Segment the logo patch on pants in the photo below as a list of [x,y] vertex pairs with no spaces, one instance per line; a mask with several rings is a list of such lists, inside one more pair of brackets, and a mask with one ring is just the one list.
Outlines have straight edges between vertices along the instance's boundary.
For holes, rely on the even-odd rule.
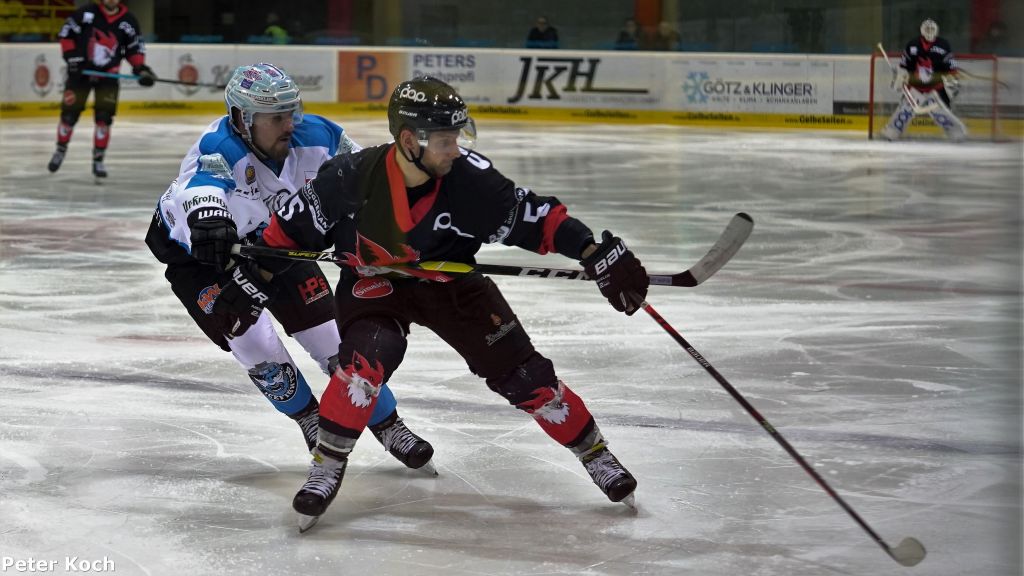
[[365,299],[380,298],[389,295],[393,292],[393,287],[389,280],[385,278],[364,278],[357,281],[352,288],[352,293],[356,298]]
[[249,371],[249,376],[264,395],[273,402],[285,402],[293,397],[297,389],[297,376],[295,368],[287,363],[281,364],[274,362],[264,362],[257,365]]

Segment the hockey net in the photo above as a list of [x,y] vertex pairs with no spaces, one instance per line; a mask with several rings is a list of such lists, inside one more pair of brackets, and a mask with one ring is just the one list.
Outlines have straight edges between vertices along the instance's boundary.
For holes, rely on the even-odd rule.
[[[999,118],[999,73],[997,56],[989,54],[956,54],[956,61],[961,72],[959,93],[953,102],[952,111],[966,124],[969,140],[1002,140]],[[881,139],[881,132],[903,96],[891,87],[893,74],[883,55],[876,51],[871,58],[868,136],[872,139]],[[932,139],[944,139],[944,134],[926,114],[915,117],[903,138]],[[888,53],[889,58],[893,65],[897,65],[900,53]]]

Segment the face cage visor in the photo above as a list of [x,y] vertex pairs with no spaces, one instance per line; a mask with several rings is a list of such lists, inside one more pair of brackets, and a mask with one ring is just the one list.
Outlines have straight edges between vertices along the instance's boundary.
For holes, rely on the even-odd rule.
[[933,42],[937,36],[938,32],[938,25],[933,21],[928,21],[922,23],[920,30],[922,37],[928,42]]
[[[477,140],[477,132],[474,120],[469,116],[466,122],[459,130],[456,140],[458,146],[465,149],[473,149]],[[427,148],[429,144],[429,135],[434,132],[446,131],[443,129],[436,129],[432,130],[418,129],[416,135],[419,145],[423,148]]]
[[304,116],[304,108],[301,98],[296,98],[288,102],[272,106],[263,106],[258,109],[242,109],[242,115],[243,123],[250,134],[255,117],[255,114],[277,114],[290,112],[292,117],[292,123],[295,125],[301,124]]

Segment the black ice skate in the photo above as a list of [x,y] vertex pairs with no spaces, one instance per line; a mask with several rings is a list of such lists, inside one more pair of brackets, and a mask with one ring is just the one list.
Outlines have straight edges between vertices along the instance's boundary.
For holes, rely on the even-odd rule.
[[107,171],[104,164],[104,152],[94,150],[92,165],[92,172],[96,180],[96,183],[101,183],[108,175]]
[[297,493],[293,499],[293,509],[300,514],[299,523],[299,532],[303,533],[313,527],[317,522],[320,516],[324,513],[338,493],[347,465],[347,459],[340,461],[322,458],[319,454],[315,454],[311,463],[307,480]]
[[58,145],[50,160],[48,167],[49,172],[53,173],[57,171],[63,163],[67,150],[67,146]]
[[637,485],[635,478],[626,470],[612,453],[602,445],[597,449],[583,456],[581,461],[594,482],[608,497],[613,502],[621,502],[630,508],[636,510],[635,499],[633,493]]
[[394,413],[382,422],[370,428],[375,438],[397,459],[409,468],[421,470],[427,474],[436,476],[437,472],[431,460],[434,451],[431,444],[408,429],[401,418],[397,417],[397,412]]

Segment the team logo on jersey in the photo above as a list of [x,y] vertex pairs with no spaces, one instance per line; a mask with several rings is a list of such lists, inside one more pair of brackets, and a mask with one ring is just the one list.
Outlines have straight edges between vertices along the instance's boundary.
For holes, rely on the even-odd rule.
[[44,54],[39,54],[35,59],[35,68],[31,88],[39,97],[46,96],[53,86],[52,76]]
[[493,324],[497,327],[501,325],[501,317],[496,314],[492,313],[490,317]]
[[99,67],[107,67],[113,60],[118,47],[117,37],[112,33],[108,33],[93,27],[93,33],[88,43],[87,51],[90,61]]
[[298,378],[295,368],[288,363],[281,364],[274,362],[263,362],[249,370],[249,376],[254,383],[267,398],[274,402],[285,402],[292,398],[297,390]]
[[200,292],[197,299],[197,304],[202,311],[207,315],[211,314],[216,299],[222,290],[217,283],[213,285],[203,288]]
[[256,179],[256,172],[254,167],[250,164],[245,167],[245,176],[246,184],[252,184]]
[[385,278],[364,278],[359,280],[353,285],[352,292],[354,297],[362,299],[368,299],[381,298],[390,295],[393,291],[393,287],[390,281]]
[[368,408],[372,402],[373,398],[377,397],[383,384],[384,372],[383,366],[379,360],[376,361],[375,366],[371,366],[365,357],[354,350],[351,363],[344,370],[337,372],[341,380],[347,384],[347,394],[351,403],[358,408]]

